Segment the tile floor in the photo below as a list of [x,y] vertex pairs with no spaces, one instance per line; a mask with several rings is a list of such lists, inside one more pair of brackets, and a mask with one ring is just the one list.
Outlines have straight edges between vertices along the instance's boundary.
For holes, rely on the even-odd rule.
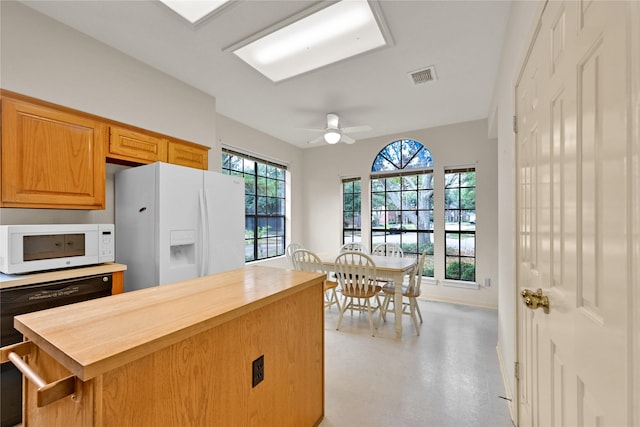
[[497,334],[497,314],[495,310],[421,300],[419,304],[424,318],[420,337],[416,336],[410,316],[403,316],[403,337],[401,341],[395,339],[393,315],[387,316],[387,323],[381,323],[375,337],[371,337],[366,314],[345,314],[340,331],[335,331],[338,315],[336,307],[327,310],[325,320],[325,418],[319,427],[472,427],[512,427],[507,402],[497,396],[505,394],[496,354]]

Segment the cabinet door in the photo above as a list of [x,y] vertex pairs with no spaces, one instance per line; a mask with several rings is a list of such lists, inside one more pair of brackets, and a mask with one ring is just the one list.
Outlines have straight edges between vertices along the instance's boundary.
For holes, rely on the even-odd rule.
[[110,126],[109,149],[107,157],[139,163],[146,164],[153,163],[157,161],[166,161],[167,157],[167,142],[165,139],[145,134],[116,126]]
[[208,147],[192,144],[183,143],[175,141],[169,141],[168,146],[168,162],[171,163],[206,170],[208,169]]
[[105,170],[104,151],[107,135],[107,126],[90,117],[76,114],[69,110],[59,109],[10,98],[5,96],[2,100],[2,131],[1,152],[2,178],[0,206],[7,207],[89,209],[105,209]]

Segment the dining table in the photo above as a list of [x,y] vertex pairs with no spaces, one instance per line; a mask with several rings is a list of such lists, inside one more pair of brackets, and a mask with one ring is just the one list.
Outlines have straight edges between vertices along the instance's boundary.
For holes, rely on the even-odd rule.
[[[369,255],[376,267],[376,274],[379,280],[389,280],[395,283],[394,307],[396,338],[402,338],[402,284],[406,275],[412,272],[416,265],[417,259],[409,256],[405,257],[394,257],[378,255]],[[336,253],[321,253],[319,256],[322,263],[327,272],[336,272],[335,263],[336,257],[340,254]]]

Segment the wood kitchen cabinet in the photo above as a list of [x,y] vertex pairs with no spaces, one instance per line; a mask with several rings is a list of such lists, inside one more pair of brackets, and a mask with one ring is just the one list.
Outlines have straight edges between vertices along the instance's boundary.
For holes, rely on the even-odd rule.
[[107,154],[108,161],[124,161],[136,164],[147,164],[159,161],[166,162],[201,169],[208,169],[208,147],[193,143],[174,139],[150,132],[121,126],[110,125],[109,130],[109,146]]
[[2,124],[0,152],[1,166],[0,207],[84,209],[105,209],[105,154],[104,149],[107,139],[107,125],[94,117],[48,103],[41,102],[6,91],[1,91]]
[[167,162],[167,143],[166,139],[118,126],[109,126],[109,147],[107,157],[114,159],[146,164],[158,161]]
[[197,144],[181,142],[170,140],[168,142],[168,155],[167,162],[179,165],[206,170],[208,169],[208,152],[209,148]]
[[122,163],[132,166],[160,161],[207,170],[209,147],[170,137],[8,91],[0,90],[1,123],[0,156],[0,207],[79,209],[93,210],[105,209],[106,162]]

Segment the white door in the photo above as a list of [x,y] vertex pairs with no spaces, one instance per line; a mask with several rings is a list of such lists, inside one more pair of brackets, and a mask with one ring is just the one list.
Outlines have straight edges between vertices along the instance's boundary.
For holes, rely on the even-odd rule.
[[527,308],[522,301],[518,301],[518,426],[631,426],[640,396],[632,397],[637,386],[637,339],[640,328],[637,324],[637,275],[638,251],[637,247],[638,201],[637,117],[630,110],[638,91],[637,82],[638,44],[633,38],[640,23],[635,2],[585,1],[549,1],[545,6],[516,86],[517,134],[516,162],[517,234],[517,283],[519,291],[540,289],[549,300],[549,310]]

